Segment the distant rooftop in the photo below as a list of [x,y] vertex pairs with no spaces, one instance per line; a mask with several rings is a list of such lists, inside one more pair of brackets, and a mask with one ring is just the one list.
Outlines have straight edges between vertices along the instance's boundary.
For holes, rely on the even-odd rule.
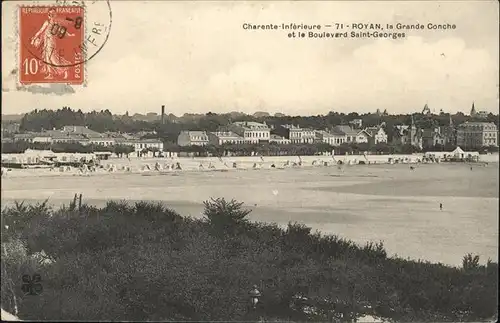
[[233,124],[238,126],[252,130],[265,130],[270,129],[268,125],[267,127],[267,124],[260,123],[248,121],[242,121],[238,122],[234,122]]

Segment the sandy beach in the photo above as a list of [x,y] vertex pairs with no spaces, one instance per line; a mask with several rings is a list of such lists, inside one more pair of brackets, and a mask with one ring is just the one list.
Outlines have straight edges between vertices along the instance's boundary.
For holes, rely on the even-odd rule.
[[[382,240],[390,253],[405,257],[415,258],[455,265],[460,265],[462,256],[469,252],[481,255],[483,262],[487,259],[498,260],[498,169],[496,164],[474,165],[472,171],[468,164],[418,164],[412,172],[407,164],[381,164],[319,167],[315,166],[279,169],[264,168],[252,169],[251,165],[261,159],[256,156],[237,161],[242,169],[221,171],[197,170],[200,162],[206,164],[217,159],[183,159],[181,163],[194,171],[147,171],[131,173],[117,172],[94,173],[89,176],[78,176],[68,173],[51,172],[47,170],[13,170],[2,180],[2,206],[17,200],[40,201],[47,199],[54,205],[68,203],[75,193],[82,193],[85,202],[101,206],[108,200],[147,200],[162,201],[183,215],[199,217],[203,209],[202,202],[212,197],[234,198],[253,210],[250,216],[252,220],[272,222],[285,226],[289,221],[304,223],[321,232],[340,235],[361,243]],[[326,156],[303,158],[304,165],[315,159],[327,160]],[[114,164],[129,162],[125,159],[107,161]],[[131,162],[154,164],[154,161],[135,160]],[[443,210],[439,210],[439,203],[443,203]]]

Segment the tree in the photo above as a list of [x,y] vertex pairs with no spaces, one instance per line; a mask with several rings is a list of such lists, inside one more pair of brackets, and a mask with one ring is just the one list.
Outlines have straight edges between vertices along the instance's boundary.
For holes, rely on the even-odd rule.
[[211,198],[211,199],[203,202],[205,208],[203,213],[206,221],[215,229],[220,233],[226,233],[233,232],[237,226],[241,226],[248,223],[247,217],[251,210],[245,210],[242,208],[243,204],[242,202],[238,202],[234,199],[228,202],[223,198],[219,198],[215,199]]

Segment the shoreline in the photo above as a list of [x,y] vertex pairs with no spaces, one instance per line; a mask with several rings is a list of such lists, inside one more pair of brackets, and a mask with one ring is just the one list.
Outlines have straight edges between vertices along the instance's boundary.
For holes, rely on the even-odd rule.
[[[179,176],[183,173],[210,173],[244,171],[279,171],[300,170],[320,168],[325,169],[352,167],[391,165],[391,166],[404,165],[418,165],[418,167],[429,165],[475,165],[481,167],[489,163],[498,163],[498,156],[492,156],[491,161],[481,160],[475,163],[463,162],[424,163],[416,161],[424,154],[415,154],[411,155],[350,155],[334,157],[330,156],[306,156],[296,157],[283,156],[261,157],[254,156],[242,157],[224,157],[222,160],[216,157],[201,157],[153,158],[137,159],[117,158],[101,161],[102,167],[93,172],[81,172],[78,168],[72,167],[63,171],[58,168],[51,170],[47,168],[40,168],[22,169],[12,168],[2,176],[3,178],[22,177],[37,177],[50,178],[63,176],[68,177],[76,176],[81,177],[115,175],[169,176]],[[396,163],[390,163],[389,158],[405,160],[404,162]],[[182,169],[173,169],[172,164],[180,163]],[[155,163],[159,164],[160,170],[154,169]],[[292,165],[301,161],[302,165]],[[236,168],[232,167],[234,163],[238,164]],[[313,161],[318,163],[313,165]]]

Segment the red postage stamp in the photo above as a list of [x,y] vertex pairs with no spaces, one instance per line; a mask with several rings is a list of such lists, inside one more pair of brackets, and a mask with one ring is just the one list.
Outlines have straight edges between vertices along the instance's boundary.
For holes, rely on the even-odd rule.
[[85,13],[83,7],[69,6],[39,6],[33,7],[21,6],[19,10],[19,72],[21,84],[50,83],[83,84],[85,75],[84,63],[85,59],[84,33]]

